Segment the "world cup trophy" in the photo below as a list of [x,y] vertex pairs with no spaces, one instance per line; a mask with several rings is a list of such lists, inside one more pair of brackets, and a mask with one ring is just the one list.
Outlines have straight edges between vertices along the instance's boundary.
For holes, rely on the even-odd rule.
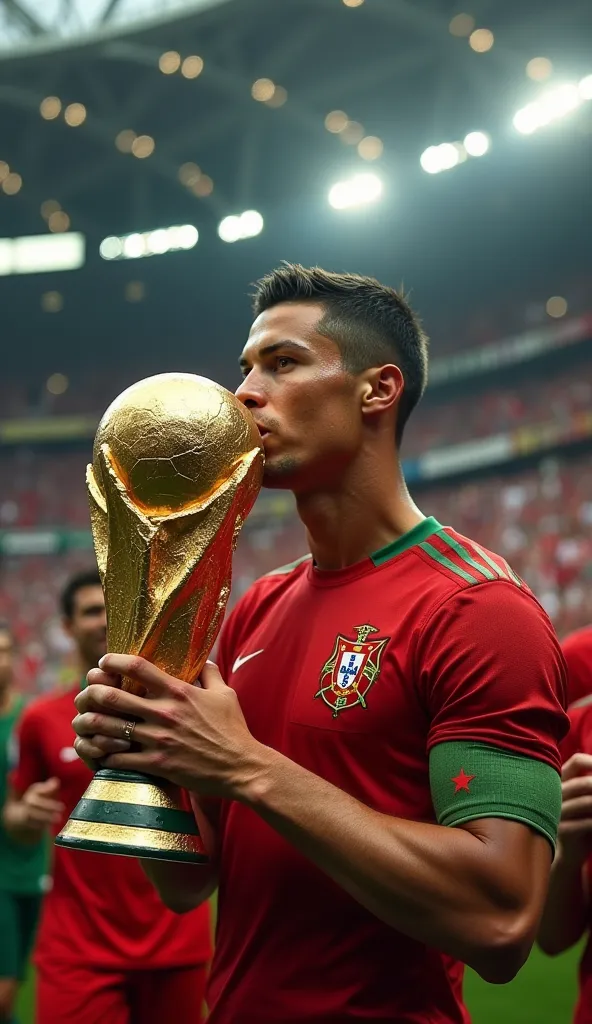
[[[230,591],[232,555],[243,523],[254,504],[261,485],[264,458],[260,435],[249,411],[228,390],[198,375],[168,372],[142,380],[124,391],[108,408],[99,425],[87,477],[93,539],[106,602],[108,650],[142,656],[167,673],[190,684],[196,681],[219,632]],[[144,774],[100,768],[56,840],[58,847],[182,862],[203,862],[208,859],[194,819],[176,787]],[[139,694],[145,692],[132,681],[122,678],[122,689]]]

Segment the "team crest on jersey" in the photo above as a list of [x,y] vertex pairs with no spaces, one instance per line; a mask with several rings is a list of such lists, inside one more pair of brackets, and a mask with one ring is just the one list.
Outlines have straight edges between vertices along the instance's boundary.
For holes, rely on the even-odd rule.
[[315,699],[320,697],[332,710],[334,719],[343,711],[360,705],[366,710],[368,692],[380,674],[381,661],[384,649],[390,638],[379,638],[367,639],[374,633],[379,632],[377,628],[369,624],[353,627],[357,635],[355,638],[338,635],[331,656],[322,668],[319,691],[315,694]]

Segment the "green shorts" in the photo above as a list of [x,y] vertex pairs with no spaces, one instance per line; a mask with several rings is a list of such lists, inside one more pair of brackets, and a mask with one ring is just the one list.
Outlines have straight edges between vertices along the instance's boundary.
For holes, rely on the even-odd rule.
[[42,899],[42,895],[21,895],[0,891],[0,978],[22,980],[26,970],[29,956],[35,935]]

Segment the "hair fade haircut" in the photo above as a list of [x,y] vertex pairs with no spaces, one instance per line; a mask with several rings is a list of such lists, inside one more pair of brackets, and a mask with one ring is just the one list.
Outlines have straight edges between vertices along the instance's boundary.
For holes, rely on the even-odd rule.
[[428,361],[428,341],[418,317],[413,311],[404,295],[372,278],[355,274],[330,272],[318,267],[306,268],[297,264],[284,263],[256,283],[253,298],[253,311],[256,316],[281,303],[298,302],[320,303],[326,311],[317,325],[318,332],[335,341],[341,352],[344,368],[354,375],[370,368],[395,362],[403,374],[404,388],[399,404],[395,440],[400,443],[407,420],[423,394],[427,383]]
[[84,588],[91,586],[102,586],[100,576],[98,570],[94,569],[90,569],[79,573],[72,577],[66,585],[61,595],[61,609],[64,616],[68,621],[73,618],[76,594]]

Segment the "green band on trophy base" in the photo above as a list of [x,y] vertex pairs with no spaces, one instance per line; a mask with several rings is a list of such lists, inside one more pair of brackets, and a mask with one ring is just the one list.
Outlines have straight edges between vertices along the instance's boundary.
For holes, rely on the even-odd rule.
[[160,781],[139,773],[100,769],[95,776],[56,840],[59,847],[135,857],[193,863],[207,863],[208,858],[199,834],[193,814],[181,806],[174,788],[161,785]]

